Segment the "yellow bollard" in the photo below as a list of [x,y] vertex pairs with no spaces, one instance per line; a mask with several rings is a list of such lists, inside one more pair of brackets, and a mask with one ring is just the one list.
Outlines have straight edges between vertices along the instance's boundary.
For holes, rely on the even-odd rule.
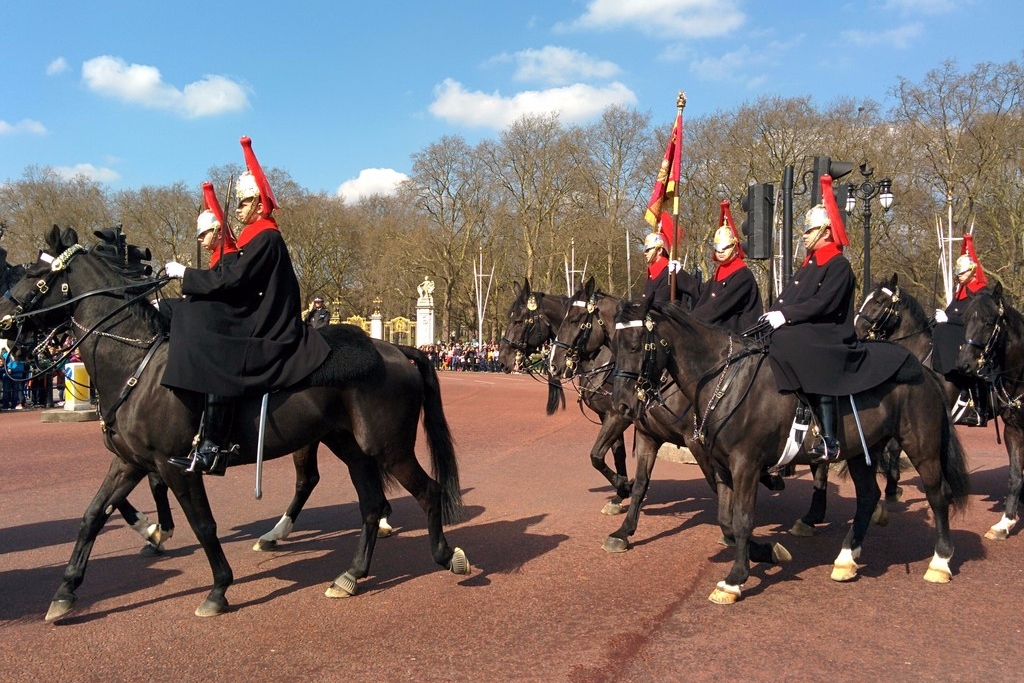
[[90,379],[84,364],[80,362],[66,363],[65,374],[66,378],[64,396],[64,409],[73,411],[88,410],[93,409],[90,400]]

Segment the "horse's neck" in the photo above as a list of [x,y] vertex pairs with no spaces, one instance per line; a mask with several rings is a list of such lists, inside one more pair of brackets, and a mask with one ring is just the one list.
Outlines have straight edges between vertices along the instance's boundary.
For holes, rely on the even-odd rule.
[[130,307],[116,313],[108,320],[104,320],[123,300],[111,297],[95,296],[83,300],[75,309],[73,317],[75,335],[82,339],[78,349],[90,377],[102,396],[110,396],[112,387],[120,387],[133,372],[146,353],[149,343],[156,335],[144,319],[132,312]]
[[1004,364],[1004,370],[1008,372],[1011,379],[1020,384],[1024,384],[1024,316],[1016,309],[1004,303],[1004,313],[1006,341]]
[[662,335],[670,344],[672,351],[669,361],[670,370],[679,385],[693,391],[697,391],[697,385],[703,377],[723,364],[728,355],[735,353],[742,342],[732,338],[730,334],[708,326],[694,324],[689,317],[686,323],[675,321],[671,324],[671,336]]
[[918,305],[915,310],[914,305],[905,305],[903,313],[900,317],[900,324],[894,332],[892,338],[902,345],[920,360],[924,360],[931,351],[933,338],[931,328],[922,308]]

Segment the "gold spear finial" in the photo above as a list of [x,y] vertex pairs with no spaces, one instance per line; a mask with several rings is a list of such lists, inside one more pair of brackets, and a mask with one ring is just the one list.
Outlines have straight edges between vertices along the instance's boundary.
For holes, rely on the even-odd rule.
[[677,99],[677,108],[681,110],[685,107],[687,99],[684,91],[679,91]]

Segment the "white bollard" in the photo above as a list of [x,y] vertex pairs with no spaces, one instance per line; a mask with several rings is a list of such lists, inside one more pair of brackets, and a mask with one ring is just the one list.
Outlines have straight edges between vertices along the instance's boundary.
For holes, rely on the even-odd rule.
[[92,406],[90,402],[90,379],[84,364],[80,362],[66,363],[65,372],[66,376],[64,398],[65,402],[64,409],[71,411],[91,410]]

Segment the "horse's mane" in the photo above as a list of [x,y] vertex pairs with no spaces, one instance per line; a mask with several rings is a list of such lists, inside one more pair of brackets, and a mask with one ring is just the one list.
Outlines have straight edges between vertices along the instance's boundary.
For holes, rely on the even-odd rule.
[[[915,296],[907,292],[905,288],[901,288],[901,301],[904,305],[904,310],[916,329],[922,329],[928,325],[930,316],[925,311],[923,307]],[[883,280],[876,285],[877,288],[889,287],[889,283]]]
[[[127,245],[123,248],[113,247],[108,241],[88,249],[87,253],[95,258],[119,280],[138,283],[139,287],[132,287],[125,290],[125,295],[130,296],[147,291],[154,282],[151,277],[152,267],[142,261],[149,259],[150,249]],[[168,334],[170,330],[170,319],[159,312],[145,296],[132,301],[128,308],[135,316],[141,318],[153,334]]]

